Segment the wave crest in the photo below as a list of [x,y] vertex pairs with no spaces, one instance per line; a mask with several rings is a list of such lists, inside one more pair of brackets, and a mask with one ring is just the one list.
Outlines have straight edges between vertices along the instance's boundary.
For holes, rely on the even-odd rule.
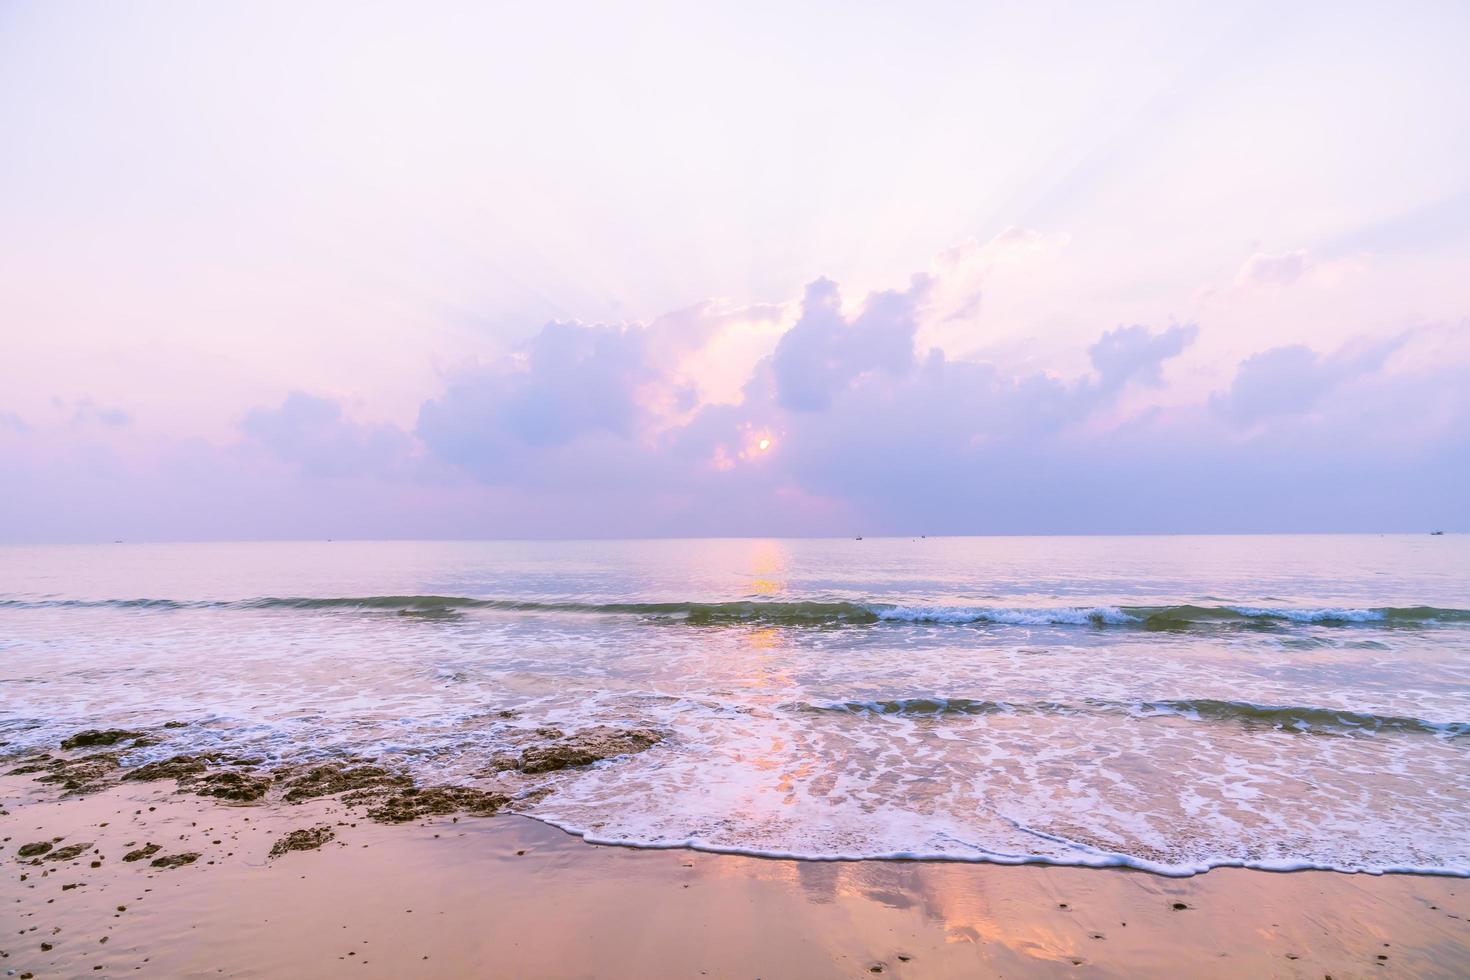
[[514,613],[561,613],[634,616],[699,625],[759,624],[797,626],[873,625],[886,623],[918,625],[1132,627],[1153,630],[1185,629],[1204,626],[1265,624],[1413,626],[1470,622],[1470,610],[1424,606],[1392,607],[1285,607],[1181,604],[1152,606],[1095,605],[1047,607],[1007,606],[973,606],[844,601],[592,602],[430,595],[382,595],[350,597],[267,597],[231,600],[186,600],[162,598],[104,599],[0,598],[0,609],[133,609],[151,611],[206,609],[270,611],[369,611],[421,616],[452,615],[474,610]]
[[1097,714],[1125,715],[1141,719],[1169,717],[1206,723],[1261,727],[1305,734],[1341,735],[1369,735],[1381,733],[1425,734],[1448,739],[1470,735],[1470,722],[1435,722],[1418,718],[1319,706],[1275,705],[1207,698],[1146,701],[1112,701],[1085,698],[1073,704],[1054,701],[998,701],[957,697],[907,697],[903,698],[817,702],[797,701],[780,706],[788,711],[922,718],[926,717],[1004,715],[1044,715],[1059,716]]

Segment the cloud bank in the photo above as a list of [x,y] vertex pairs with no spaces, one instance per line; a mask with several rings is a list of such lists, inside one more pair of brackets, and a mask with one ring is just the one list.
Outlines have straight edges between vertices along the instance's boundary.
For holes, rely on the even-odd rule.
[[984,267],[950,261],[899,288],[848,299],[831,279],[816,279],[793,304],[740,307],[711,301],[641,324],[549,321],[513,350],[446,370],[409,425],[358,420],[343,397],[299,390],[241,413],[233,442],[150,440],[121,409],[102,409],[89,399],[56,400],[58,416],[74,433],[66,443],[8,413],[0,432],[13,465],[0,534],[13,540],[83,537],[301,537],[745,535],[1415,530],[1461,520],[1470,462],[1470,388],[1464,381],[1460,330],[1421,326],[1321,349],[1300,342],[1269,347],[1238,359],[1214,390],[1191,389],[1192,355],[1208,331],[1193,322],[1101,328],[1056,370],[1025,361],[952,355],[922,339],[978,307]]

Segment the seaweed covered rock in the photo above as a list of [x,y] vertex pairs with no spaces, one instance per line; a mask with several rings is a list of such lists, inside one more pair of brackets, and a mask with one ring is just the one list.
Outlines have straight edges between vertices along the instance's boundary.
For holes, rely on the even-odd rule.
[[154,859],[150,862],[153,867],[168,869],[187,865],[197,861],[201,855],[196,852],[183,852]]
[[204,752],[204,753],[176,755],[167,759],[139,766],[126,772],[122,778],[127,781],[152,781],[168,779],[187,781],[217,766],[249,766],[258,764],[261,759],[232,756],[218,752]]
[[231,770],[226,770],[209,773],[188,783],[188,789],[198,795],[239,802],[256,802],[264,796],[272,784],[269,777]]
[[122,741],[144,739],[146,733],[120,729],[112,729],[98,730],[94,729],[79,732],[62,741],[60,747],[66,750],[88,747],[110,746]]
[[574,733],[550,744],[530,747],[522,751],[519,757],[501,764],[507,768],[514,768],[529,774],[541,773],[588,765],[605,759],[644,751],[661,741],[664,735],[656,730],[644,728],[618,729],[606,726],[598,726]]
[[269,857],[274,859],[294,850],[311,850],[318,849],[335,837],[335,831],[330,827],[323,824],[313,827],[294,830],[284,835],[273,844],[269,852]]
[[25,757],[25,763],[8,771],[7,775],[20,775],[40,773],[48,771],[57,760],[50,753],[40,753]]
[[412,787],[412,780],[405,775],[372,765],[353,766],[343,763],[330,763],[315,766],[287,777],[285,799],[289,803],[300,803],[308,800],[350,792],[357,793],[359,799],[368,792],[384,792]]
[[21,845],[17,850],[17,856],[22,859],[35,857],[45,854],[53,849],[54,845],[51,841],[40,841]]
[[45,860],[52,861],[67,861],[76,859],[93,847],[92,842],[81,843],[68,845],[51,851],[46,855]]
[[160,845],[152,843],[148,843],[144,847],[136,849],[125,854],[122,860],[126,862],[134,862],[150,858],[161,849]]
[[205,772],[209,762],[214,761],[211,755],[179,755],[157,762],[146,764],[130,770],[123,776],[123,780],[138,781],[152,781],[172,778],[176,779]]
[[37,782],[60,785],[69,792],[94,790],[102,787],[90,784],[117,769],[120,764],[116,753],[96,753],[75,759],[49,759],[40,765],[45,774],[36,777]]
[[441,786],[422,789],[411,787],[395,793],[367,812],[368,817],[378,822],[389,823],[407,822],[426,816],[466,812],[475,816],[491,816],[509,802],[509,797],[503,794],[466,787]]

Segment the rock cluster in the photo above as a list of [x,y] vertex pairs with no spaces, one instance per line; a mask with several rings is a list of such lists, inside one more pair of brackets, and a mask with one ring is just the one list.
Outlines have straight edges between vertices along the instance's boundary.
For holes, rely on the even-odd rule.
[[323,824],[313,827],[294,830],[284,835],[273,844],[269,852],[269,857],[274,859],[294,850],[311,850],[318,849],[335,837],[335,831],[330,827]]
[[79,732],[62,741],[59,746],[65,750],[87,747],[110,746],[122,741],[134,740],[136,744],[146,739],[146,733],[119,729],[98,730],[94,729]]
[[495,767],[504,770],[514,769],[527,774],[536,774],[589,765],[605,759],[642,752],[664,739],[663,733],[647,728],[618,729],[607,726],[596,726],[566,736],[552,729],[557,740],[547,744],[532,746],[523,750],[518,756],[497,759]]

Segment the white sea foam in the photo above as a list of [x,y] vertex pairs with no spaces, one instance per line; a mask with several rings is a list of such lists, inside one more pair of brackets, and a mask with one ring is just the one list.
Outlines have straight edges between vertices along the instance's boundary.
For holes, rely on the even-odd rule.
[[1387,617],[1382,609],[1332,607],[1322,608],[1286,608],[1243,606],[1228,607],[1242,616],[1278,618],[1298,623],[1325,623],[1332,622],[1355,623],[1383,622]]
[[1113,606],[1027,608],[1022,607],[1006,608],[944,606],[873,606],[872,611],[881,621],[946,624],[989,623],[1000,625],[1040,626],[1049,625],[1121,625],[1139,622],[1138,618]]
[[[228,751],[282,764],[350,754],[405,768],[427,783],[513,780],[525,812],[598,842],[824,860],[924,859],[1136,868],[1173,876],[1222,867],[1457,874],[1470,872],[1470,579],[1450,562],[1432,576],[1373,576],[1367,569],[1408,567],[1417,552],[1365,552],[1353,574],[1342,571],[1340,551],[1301,572],[1300,542],[1251,563],[1260,548],[1115,541],[1102,562],[1096,542],[1049,544],[1072,557],[1037,559],[1023,546],[985,541],[909,547],[868,541],[859,546],[788,543],[752,558],[749,544],[574,546],[562,564],[537,565],[508,545],[477,566],[468,545],[432,562],[433,546],[360,551],[310,575],[252,552],[239,561],[256,578],[218,580],[193,592],[201,568],[229,568],[187,556],[172,579],[148,578],[160,556],[107,578],[111,551],[79,552],[78,567],[52,574],[57,596],[35,595],[32,566],[0,605],[0,735],[6,752],[46,748],[84,727],[146,728],[167,740],[122,755],[125,768],[185,751]],[[656,727],[668,736],[650,751],[544,777],[484,776],[492,759],[540,739],[595,725]]]
[[1084,850],[1062,855],[1014,854],[977,850],[969,854],[943,850],[897,850],[884,852],[813,850],[787,850],[716,844],[699,838],[649,840],[605,835],[553,818],[531,813],[526,815],[596,845],[652,850],[688,849],[702,852],[784,860],[819,862],[872,861],[925,861],[982,864],[1131,869],[1174,878],[1190,877],[1224,867],[1276,872],[1321,871],[1378,876],[1389,874],[1410,874],[1470,878],[1470,864],[1450,867],[1438,865],[1347,865],[1296,859],[1245,859],[1221,855],[1183,864],[1153,861],[1124,854]]

